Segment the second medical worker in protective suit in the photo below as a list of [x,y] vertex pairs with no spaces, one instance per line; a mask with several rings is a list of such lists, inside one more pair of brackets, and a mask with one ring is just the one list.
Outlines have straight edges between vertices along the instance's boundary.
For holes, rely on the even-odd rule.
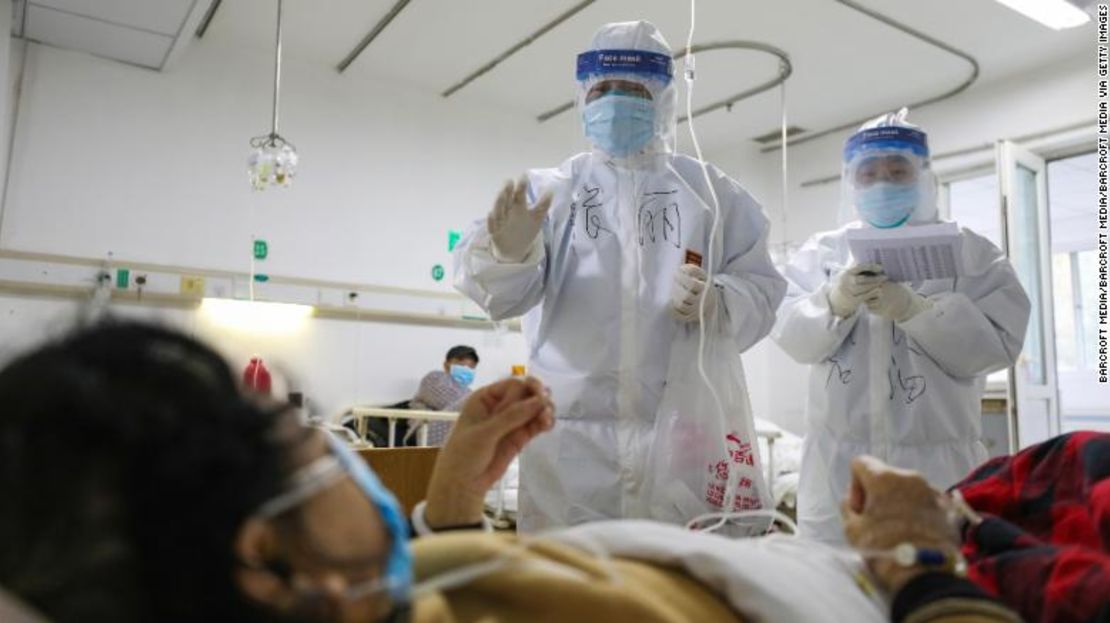
[[843,541],[839,507],[846,494],[850,461],[861,454],[875,455],[894,466],[918,470],[937,488],[949,487],[988,456],[981,442],[981,400],[986,374],[1012,365],[1021,351],[1031,305],[1008,260],[994,244],[967,229],[960,229],[962,276],[914,283],[888,281],[880,266],[855,264],[846,237],[852,228],[895,228],[938,223],[933,176],[925,133],[905,122],[905,109],[865,124],[844,146],[843,205],[860,219],[836,231],[819,233],[805,243],[784,271],[791,288],[780,312],[773,338],[798,362],[812,364],[798,499],[798,523],[802,535],[830,542]]
[[670,48],[654,25],[640,21],[605,25],[596,34],[589,51],[577,57],[578,109],[593,151],[573,156],[558,168],[531,170],[526,180],[505,186],[491,213],[468,232],[455,253],[456,286],[497,319],[525,314],[524,328],[530,349],[530,372],[550,386],[557,406],[556,427],[524,449],[521,461],[520,529],[526,531],[640,514],[645,455],[650,448],[656,411],[663,391],[672,341],[682,332],[697,331],[700,297],[705,297],[708,340],[733,340],[737,356],[769,333],[786,284],[771,263],[766,247],[768,222],[759,205],[737,183],[712,166],[708,172],[720,205],[719,259],[710,278],[698,265],[708,253],[713,202],[699,161],[672,153],[677,109]]

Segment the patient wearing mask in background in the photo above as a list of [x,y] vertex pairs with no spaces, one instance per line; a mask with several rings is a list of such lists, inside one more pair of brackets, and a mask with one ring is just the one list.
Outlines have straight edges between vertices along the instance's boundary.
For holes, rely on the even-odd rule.
[[[480,360],[475,348],[464,345],[458,345],[448,350],[441,369],[433,370],[424,376],[416,393],[410,404],[410,409],[438,411],[458,411],[464,401],[470,393],[470,389],[475,377],[475,370]],[[411,422],[406,438],[415,434],[421,425],[428,426],[428,446],[442,446],[451,428],[451,422],[426,422],[422,424]]]

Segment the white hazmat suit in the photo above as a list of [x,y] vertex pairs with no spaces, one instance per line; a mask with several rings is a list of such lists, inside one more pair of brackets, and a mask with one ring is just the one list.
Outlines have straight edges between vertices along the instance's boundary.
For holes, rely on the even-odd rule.
[[[656,28],[645,21],[609,24],[597,32],[589,53],[579,56],[579,104],[594,150],[574,156],[557,168],[531,170],[527,177],[529,200],[550,196],[550,209],[531,242],[509,252],[489,233],[506,216],[500,212],[472,226],[455,251],[455,285],[496,319],[524,315],[524,330],[530,349],[530,372],[550,386],[557,408],[555,429],[531,442],[522,453],[519,529],[530,531],[603,519],[646,515],[641,497],[646,459],[674,340],[698,338],[696,303],[705,295],[708,340],[731,340],[737,356],[769,333],[786,284],[772,264],[766,246],[768,222],[757,202],[718,169],[710,167],[710,177],[720,204],[720,242],[711,280],[692,265],[680,270],[690,257],[707,257],[713,206],[699,161],[672,153],[676,98],[671,76],[670,49]],[[651,134],[638,142],[634,118],[607,116],[586,104],[592,89],[607,79],[624,81],[623,94],[640,84],[650,95],[635,113]],[[612,128],[632,127],[625,136],[606,135],[606,123]],[[604,150],[598,143],[611,144],[620,155]]]
[[[904,123],[904,111],[869,123],[848,142],[844,185],[846,202],[871,222],[854,222],[840,229],[815,235],[793,256],[784,273],[791,284],[772,337],[799,363],[811,364],[805,437],[798,498],[798,523],[802,535],[832,543],[844,541],[839,509],[850,481],[849,463],[854,456],[872,454],[895,466],[921,471],[935,487],[947,488],[987,458],[981,442],[981,399],[987,374],[1011,366],[1021,351],[1031,305],[1008,260],[994,244],[969,230],[960,229],[963,276],[902,285],[888,282],[854,266],[846,236],[851,228],[911,226],[936,222],[935,181],[929,170],[925,134]],[[892,185],[884,199],[867,203],[859,198],[864,190],[853,175],[867,158],[892,156],[917,168],[912,182]],[[899,216],[895,199],[916,184],[918,201]],[[848,305],[842,314],[834,308]]]

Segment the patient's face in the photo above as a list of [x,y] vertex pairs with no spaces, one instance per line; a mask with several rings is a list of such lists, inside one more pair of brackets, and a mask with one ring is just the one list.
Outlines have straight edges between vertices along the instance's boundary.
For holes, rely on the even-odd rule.
[[[390,544],[390,537],[376,507],[350,477],[345,478],[306,501],[295,515],[295,521],[300,524],[300,538],[294,541],[295,547],[291,548],[292,561],[305,571],[326,573],[339,572],[351,583],[358,583],[379,577],[386,561]],[[312,458],[318,458],[329,451],[322,431],[314,430],[310,441]]]
[[[277,536],[270,558],[287,571],[287,593],[279,598],[263,599],[279,610],[312,620],[327,621],[373,621],[387,613],[390,606],[384,593],[353,599],[344,594],[347,589],[381,578],[388,557],[390,537],[377,509],[350,477],[344,477],[335,483],[310,497],[296,509],[274,520]],[[302,439],[293,445],[293,461],[297,467],[306,465],[330,451],[321,430],[299,428]]]

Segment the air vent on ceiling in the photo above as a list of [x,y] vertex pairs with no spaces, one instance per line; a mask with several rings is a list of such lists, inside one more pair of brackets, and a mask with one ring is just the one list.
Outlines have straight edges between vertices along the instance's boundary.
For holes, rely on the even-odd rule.
[[26,0],[15,0],[12,4],[11,35],[20,39],[23,36],[24,16],[26,9]]
[[[770,144],[781,140],[782,130],[780,127],[752,139],[762,145]],[[789,138],[806,131],[805,129],[795,126],[788,126],[786,131],[788,139]]]

